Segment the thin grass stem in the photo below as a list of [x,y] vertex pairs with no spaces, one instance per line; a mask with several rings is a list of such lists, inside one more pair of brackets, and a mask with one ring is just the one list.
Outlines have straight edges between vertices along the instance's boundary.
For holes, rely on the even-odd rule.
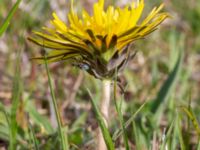
[[115,79],[114,86],[114,99],[115,107],[117,111],[121,127],[123,132],[123,136],[126,149],[127,150],[131,149],[129,148],[128,139],[127,133],[125,127],[123,116],[121,110],[121,108],[122,104],[119,105],[121,106],[118,105],[117,100],[117,82]]
[[52,98],[53,105],[55,112],[58,125],[58,129],[61,141],[62,148],[63,150],[67,150],[69,149],[67,137],[62,130],[62,125],[60,116],[57,105],[55,95],[53,91],[53,88],[51,80],[50,73],[47,62],[46,58],[45,60],[45,64],[46,70],[48,77],[48,83],[49,85]]

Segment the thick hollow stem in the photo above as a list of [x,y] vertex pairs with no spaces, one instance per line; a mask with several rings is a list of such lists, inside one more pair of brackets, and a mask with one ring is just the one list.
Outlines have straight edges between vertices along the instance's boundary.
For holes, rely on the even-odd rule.
[[[101,99],[100,110],[104,119],[104,121],[106,125],[107,126],[108,126],[109,114],[110,99],[111,89],[111,81],[109,80],[104,80],[102,86],[102,95]],[[105,142],[100,128],[98,128],[97,143],[97,150],[107,150]]]

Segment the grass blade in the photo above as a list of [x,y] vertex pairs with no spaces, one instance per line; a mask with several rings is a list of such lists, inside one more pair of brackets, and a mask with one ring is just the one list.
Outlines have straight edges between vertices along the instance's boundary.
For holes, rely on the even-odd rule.
[[199,124],[196,117],[190,108],[190,111],[186,106],[185,108],[184,106],[180,108],[186,113],[188,117],[191,121],[198,135],[200,136],[200,129]]
[[0,101],[0,139],[7,141],[9,141],[9,125],[8,127],[9,123],[9,119],[10,119],[4,107],[3,106],[3,105]]
[[58,111],[56,100],[55,95],[53,89],[52,83],[51,81],[50,72],[48,66],[46,58],[45,60],[45,64],[46,70],[48,77],[48,81],[49,85],[52,98],[54,108],[55,112],[58,125],[58,128],[61,142],[62,148],[64,150],[68,150],[69,148],[67,136],[68,135],[64,134],[64,129],[63,131],[62,126],[59,112]]
[[85,112],[83,113],[82,113],[76,121],[72,124],[70,129],[71,131],[75,130],[81,126],[79,125],[83,125],[85,122],[88,114]]
[[178,139],[179,137],[180,146],[181,150],[185,150],[185,146],[183,138],[184,138],[182,134],[181,123],[180,118],[180,114],[178,113],[177,117],[176,121],[177,119],[176,125],[177,125]]
[[140,142],[139,141],[139,131],[138,133],[139,129],[138,131],[137,126],[134,119],[132,122],[132,128],[134,136],[135,144],[137,150],[142,149],[141,146]]
[[[172,123],[171,123],[169,128],[163,141],[161,145],[161,150],[165,150],[166,148],[166,146],[170,138],[170,137],[172,134],[172,133],[174,126],[175,122],[174,124],[175,120],[173,120]],[[172,137],[173,137],[174,136],[172,136]]]
[[17,57],[16,64],[16,68],[13,84],[12,94],[12,98],[10,99],[12,99],[11,114],[11,119],[9,127],[10,127],[10,133],[9,131],[10,136],[9,141],[10,142],[9,149],[11,150],[15,150],[16,146],[17,139],[16,141],[18,126],[16,118],[17,114],[17,110],[19,105],[21,93],[22,92],[21,88],[21,84],[20,69],[20,51]]
[[45,117],[39,114],[35,107],[34,106],[30,101],[27,101],[25,107],[26,111],[28,112],[31,119],[37,124],[43,127],[44,127],[45,131],[49,134],[53,133],[54,131],[51,125],[50,124],[49,120]]
[[12,18],[19,5],[21,1],[22,0],[17,0],[17,1],[12,8],[9,13],[2,25],[0,27],[0,36],[2,36],[2,35],[6,30],[9,25],[10,21]]
[[125,129],[125,126],[123,116],[120,108],[117,102],[117,95],[116,97],[117,90],[116,92],[117,88],[117,82],[115,79],[114,86],[114,99],[115,107],[117,111],[119,118],[120,124],[123,132],[123,136],[126,149],[127,150],[131,149],[129,148],[128,139],[127,133]]
[[152,105],[151,110],[152,113],[159,115],[161,114],[161,112],[157,113],[155,112],[159,112],[157,111],[161,110],[161,106],[164,106],[160,104],[164,104],[164,103],[169,97],[172,91],[172,90],[176,83],[179,75],[183,60],[183,52],[181,49],[179,52],[179,55],[175,65],[172,71],[169,75],[168,79],[165,81],[158,94],[156,99]]
[[200,150],[200,139],[199,137],[197,148],[197,150]]
[[[139,108],[128,120],[127,122],[126,120],[125,127],[126,129],[130,124],[131,126],[131,124],[137,115],[144,107],[147,103],[147,100],[146,102],[142,104]],[[116,130],[114,134],[113,135],[112,139],[115,141],[123,132],[123,129],[121,128],[117,130]]]
[[30,132],[31,136],[30,134],[33,144],[34,142],[34,148],[35,150],[39,150],[38,141],[37,140],[34,132],[31,124],[29,122],[29,128]]
[[90,91],[89,90],[88,88],[87,90],[91,99],[92,105],[94,109],[98,123],[101,129],[106,145],[108,150],[114,150],[114,144],[110,135],[109,131],[106,127],[105,122],[104,124],[104,120],[97,106],[97,105],[93,99],[93,97]]

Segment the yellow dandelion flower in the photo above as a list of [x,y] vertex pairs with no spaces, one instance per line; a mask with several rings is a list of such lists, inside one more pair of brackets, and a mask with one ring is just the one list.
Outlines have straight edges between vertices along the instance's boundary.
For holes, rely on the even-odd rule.
[[[72,2],[71,9],[68,15],[69,25],[66,25],[54,12],[52,21],[51,19],[52,28],[44,27],[42,32],[34,32],[35,36],[27,38],[31,41],[43,47],[50,49],[47,56],[48,62],[55,62],[68,59],[72,60],[72,64],[81,68],[85,70],[89,73],[97,78],[102,79],[108,78],[112,79],[116,68],[119,70],[123,69],[125,65],[129,59],[131,52],[129,49],[129,45],[133,43],[136,40],[143,38],[147,35],[155,30],[157,26],[165,20],[169,15],[165,12],[160,12],[163,7],[163,3],[159,7],[155,7],[144,20],[138,23],[144,8],[144,0],[140,0],[139,3],[132,2],[132,4],[127,6],[123,8],[108,6],[107,10],[104,10],[104,0],[99,0],[93,7],[93,15],[90,15],[86,10],[82,10],[82,15],[81,17],[77,15],[73,8],[73,0]],[[33,58],[41,62],[44,60],[44,56]]]

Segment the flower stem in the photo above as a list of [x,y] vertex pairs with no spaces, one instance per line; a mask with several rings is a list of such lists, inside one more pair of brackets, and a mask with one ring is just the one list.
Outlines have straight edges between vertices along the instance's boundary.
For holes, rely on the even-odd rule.
[[53,91],[53,87],[51,82],[50,71],[49,71],[47,62],[45,59],[45,65],[48,77],[48,81],[50,88],[50,90],[52,98],[54,108],[55,112],[58,125],[58,129],[59,133],[61,139],[59,140],[61,140],[62,150],[68,150],[69,148],[68,149],[68,144],[67,137],[62,130],[62,125],[60,116],[57,105],[55,95]]
[[[108,127],[109,113],[110,98],[111,88],[111,81],[109,80],[103,80],[102,89],[102,95],[101,99],[100,110],[102,114],[106,127]],[[107,150],[107,148],[103,137],[102,132],[100,128],[98,128],[97,141],[97,149],[100,150]]]

